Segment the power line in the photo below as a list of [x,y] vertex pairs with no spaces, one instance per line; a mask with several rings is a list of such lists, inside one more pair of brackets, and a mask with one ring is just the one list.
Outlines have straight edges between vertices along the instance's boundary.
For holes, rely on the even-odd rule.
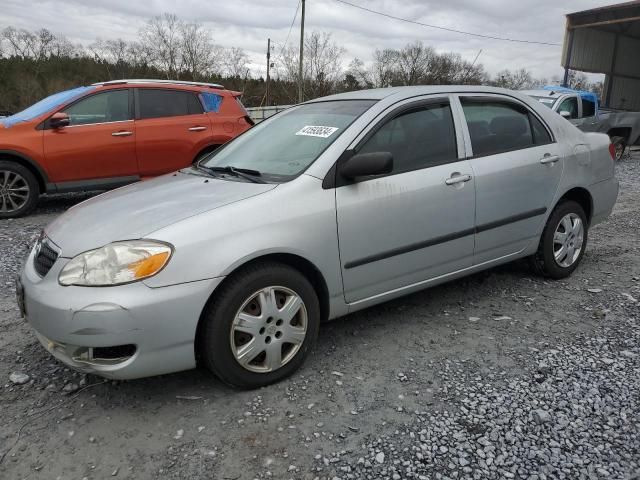
[[420,22],[388,14],[367,8],[350,2],[345,0],[334,0],[340,3],[375,14],[389,18],[425,27],[437,29],[450,32],[472,36],[489,39],[513,42],[519,43],[545,45],[552,46],[561,46],[561,44],[555,43],[536,41],[517,39],[487,35],[459,30]]
[[296,8],[295,13],[290,26],[289,29],[286,39],[283,45],[282,46],[279,56],[282,57],[282,55],[287,44],[293,27],[295,23],[301,3],[301,0],[299,0]]

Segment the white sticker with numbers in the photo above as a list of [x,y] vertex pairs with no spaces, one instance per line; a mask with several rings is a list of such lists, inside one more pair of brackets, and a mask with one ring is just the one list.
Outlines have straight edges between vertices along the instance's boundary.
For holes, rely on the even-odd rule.
[[324,138],[327,138],[340,128],[337,127],[323,126],[305,126],[295,134],[297,135],[308,136]]

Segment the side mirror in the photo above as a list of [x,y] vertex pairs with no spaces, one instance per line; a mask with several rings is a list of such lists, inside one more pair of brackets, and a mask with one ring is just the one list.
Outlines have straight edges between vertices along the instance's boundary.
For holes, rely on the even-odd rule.
[[340,174],[347,179],[353,179],[357,177],[386,174],[391,172],[393,168],[393,158],[391,152],[373,152],[369,153],[363,153],[354,155],[345,162],[340,169]]
[[68,114],[62,112],[58,112],[50,117],[49,122],[50,127],[56,129],[68,126],[70,123],[70,119]]
[[571,113],[569,111],[563,110],[564,111],[560,111],[559,113],[562,117],[566,119],[570,119],[571,117]]

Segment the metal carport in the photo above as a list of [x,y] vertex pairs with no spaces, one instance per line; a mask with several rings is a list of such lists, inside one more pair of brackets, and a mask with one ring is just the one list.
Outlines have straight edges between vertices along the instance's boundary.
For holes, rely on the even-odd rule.
[[606,107],[630,110],[640,110],[640,0],[573,13],[567,15],[562,61],[562,65],[565,69],[564,84],[567,84],[569,70],[605,74],[604,88],[601,103]]

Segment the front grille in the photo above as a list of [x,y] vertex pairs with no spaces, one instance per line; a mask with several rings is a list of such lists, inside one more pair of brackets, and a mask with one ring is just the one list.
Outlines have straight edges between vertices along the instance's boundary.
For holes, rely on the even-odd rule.
[[42,237],[38,242],[39,242],[34,260],[34,267],[37,273],[43,278],[51,269],[58,257],[59,253],[50,245],[48,240],[46,237]]

